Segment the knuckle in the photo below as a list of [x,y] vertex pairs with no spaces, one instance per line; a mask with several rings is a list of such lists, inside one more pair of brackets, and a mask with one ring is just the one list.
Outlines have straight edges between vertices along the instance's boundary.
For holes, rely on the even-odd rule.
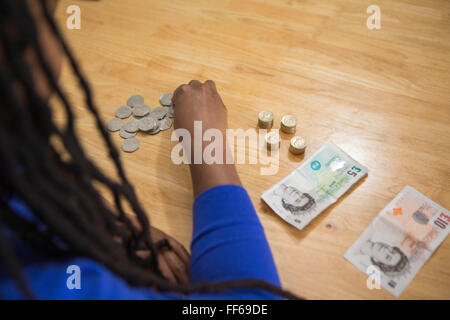
[[189,86],[190,85],[194,87],[197,87],[202,84],[197,80],[192,80],[189,82]]
[[215,82],[211,80],[207,80],[206,82],[205,80],[205,85],[209,86],[210,87],[214,87],[215,86]]
[[182,84],[184,85],[179,86],[177,90],[176,90],[174,95],[173,98],[174,99],[180,95],[182,95],[188,91],[189,90],[189,86],[186,84]]
[[174,99],[179,95],[185,91],[184,87],[185,85],[186,84],[181,84],[183,85],[178,86],[176,90],[174,92],[173,99]]

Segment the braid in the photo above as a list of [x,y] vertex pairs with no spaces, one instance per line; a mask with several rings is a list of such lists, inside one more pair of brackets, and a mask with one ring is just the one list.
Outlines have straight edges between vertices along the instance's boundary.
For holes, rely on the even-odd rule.
[[[36,220],[28,220],[14,212],[10,207],[7,199],[0,194],[0,262],[26,298],[33,298],[33,294],[27,286],[15,253],[6,242],[5,230],[12,230],[25,242],[49,257],[60,258],[83,256],[99,262],[133,286],[150,287],[160,291],[167,291],[188,294],[194,292],[215,293],[234,288],[256,288],[265,290],[287,298],[299,298],[292,294],[264,281],[254,279],[229,281],[218,283],[193,283],[182,285],[173,283],[166,279],[159,268],[158,257],[159,250],[172,250],[166,239],[155,243],[151,239],[151,228],[149,220],[136,195],[134,188],[127,178],[119,154],[106,130],[93,101],[92,92],[77,62],[55,23],[45,0],[41,0],[39,6],[52,33],[56,38],[67,58],[84,94],[86,107],[93,117],[120,181],[113,180],[104,174],[86,154],[75,131],[76,118],[71,103],[63,91],[53,73],[38,36],[38,27],[26,0],[9,1],[0,0],[0,124],[0,191],[7,190],[24,201],[32,211]],[[47,83],[61,103],[67,120],[61,128],[53,122],[51,106],[40,96],[35,87],[30,65],[25,58],[25,50],[31,50],[36,56],[39,68],[45,76]],[[104,200],[95,184],[105,187],[111,194],[114,200],[114,208],[110,207]],[[128,203],[137,219],[136,225],[124,211],[124,202]],[[62,143],[63,149],[57,148],[50,142],[56,138]],[[144,249],[150,254],[144,257],[136,253]]]

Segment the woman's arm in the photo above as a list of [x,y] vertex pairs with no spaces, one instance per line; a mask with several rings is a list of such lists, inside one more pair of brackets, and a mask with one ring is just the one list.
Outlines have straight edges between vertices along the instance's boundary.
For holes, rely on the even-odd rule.
[[[190,274],[192,282],[216,282],[228,280],[247,279],[262,279],[279,286],[280,282],[270,249],[263,230],[253,205],[246,191],[242,186],[234,164],[226,164],[226,149],[227,111],[216,89],[214,82],[208,80],[203,84],[195,80],[186,85],[182,85],[175,91],[173,99],[175,114],[175,129],[180,128],[187,129],[191,134],[191,170],[195,200],[193,208],[194,222],[193,240],[191,246],[191,259]],[[194,164],[194,142],[195,138],[194,121],[201,121],[202,127],[202,134],[209,129],[217,129],[222,133],[223,141],[223,163],[206,164],[205,162]],[[227,296],[251,298],[273,298],[274,296],[258,290],[229,290]],[[203,142],[201,153],[208,143]]]
[[[173,102],[175,114],[175,120],[174,125],[175,129],[184,129],[188,130],[191,136],[190,144],[191,148],[191,163],[190,168],[194,192],[195,197],[204,191],[215,186],[228,184],[241,185],[241,183],[234,164],[226,164],[227,145],[226,140],[227,118],[227,111],[213,81],[209,80],[203,84],[198,81],[194,80],[187,85],[181,85],[174,93]],[[209,129],[218,130],[221,132],[223,138],[221,163],[206,164],[201,158],[201,163],[197,163],[194,154],[197,153],[203,156],[203,151],[207,144],[203,140],[203,133]],[[194,124],[195,122],[202,127],[201,137],[197,137],[202,143],[201,150],[196,150]]]

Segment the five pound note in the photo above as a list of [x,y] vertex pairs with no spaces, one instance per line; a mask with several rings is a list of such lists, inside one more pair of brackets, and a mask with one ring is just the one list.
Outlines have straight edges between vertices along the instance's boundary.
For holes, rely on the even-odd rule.
[[278,183],[262,193],[262,199],[283,219],[295,227],[301,230],[323,211],[337,200],[368,173],[368,169],[353,159],[332,142],[328,142],[309,159],[283,179]]

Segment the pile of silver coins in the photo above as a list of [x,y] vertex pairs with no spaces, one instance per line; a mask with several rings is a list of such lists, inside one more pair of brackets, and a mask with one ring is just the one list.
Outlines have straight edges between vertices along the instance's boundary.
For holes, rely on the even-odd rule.
[[[144,103],[144,98],[140,95],[134,95],[129,98],[124,106],[120,106],[115,112],[115,117],[108,121],[107,125],[107,129],[112,132],[118,131],[121,138],[125,139],[122,144],[122,150],[126,152],[133,152],[139,149],[140,143],[136,136],[140,132],[146,135],[154,135],[162,131],[172,128],[174,113],[172,102],[172,93],[166,93],[161,96],[159,100],[161,107],[156,107],[152,109]],[[128,119],[127,122],[123,120]]]
[[[293,134],[296,132],[297,124],[297,120],[295,116],[289,115],[284,115],[280,122],[280,127],[281,131],[287,134]],[[296,155],[303,154],[306,148],[306,142],[304,138],[300,136],[294,136],[290,141],[290,145],[289,150],[292,154]],[[259,113],[258,118],[258,126],[263,129],[271,129],[273,126],[274,118],[274,114],[270,111],[264,110]],[[272,131],[266,134],[265,138],[266,146],[268,150],[276,150],[280,148],[281,142],[281,138],[278,132]]]

